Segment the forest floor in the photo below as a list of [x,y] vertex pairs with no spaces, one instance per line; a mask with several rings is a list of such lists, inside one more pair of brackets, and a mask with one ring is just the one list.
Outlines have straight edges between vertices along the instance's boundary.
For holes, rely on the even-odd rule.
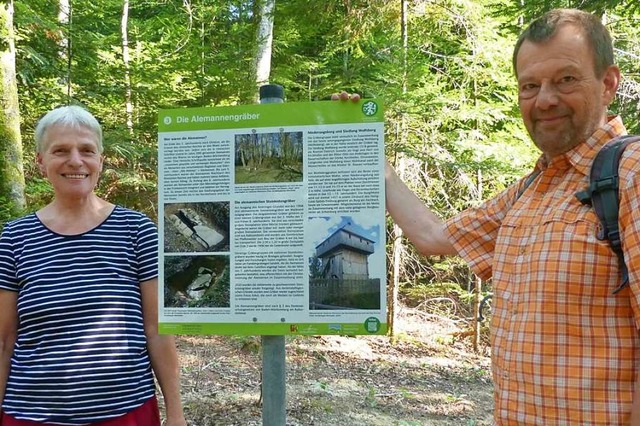
[[[373,426],[412,425],[469,426],[490,425],[492,421],[493,395],[489,357],[474,354],[470,349],[469,341],[455,341],[459,331],[452,322],[427,320],[419,312],[406,309],[401,310],[395,340],[385,336],[295,336],[287,337],[286,364],[287,426]],[[235,336],[180,336],[177,340],[182,370],[182,394],[189,426],[236,425],[246,426],[261,425],[260,386],[261,362],[259,337]]]

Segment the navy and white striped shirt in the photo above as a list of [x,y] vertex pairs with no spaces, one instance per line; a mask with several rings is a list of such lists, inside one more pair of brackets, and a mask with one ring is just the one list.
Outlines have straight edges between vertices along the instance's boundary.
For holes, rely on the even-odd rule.
[[117,206],[108,218],[94,229],[80,235],[70,236],[56,234],[44,226],[34,213],[6,224],[0,238],[0,289],[18,292],[18,336],[11,362],[11,369],[3,403],[5,412],[19,419],[68,425],[82,425],[120,416],[138,407],[154,395],[155,389],[144,333],[140,289],[140,282],[157,277],[157,231],[155,225],[143,214]]

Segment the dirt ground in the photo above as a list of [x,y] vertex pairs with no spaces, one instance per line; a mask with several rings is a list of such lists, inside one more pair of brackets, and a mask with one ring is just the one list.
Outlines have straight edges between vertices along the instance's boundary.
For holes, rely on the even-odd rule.
[[[333,426],[450,425],[475,426],[491,424],[493,404],[489,357],[472,354],[468,342],[455,341],[456,332],[461,331],[451,322],[426,319],[417,312],[405,309],[401,312],[396,340],[380,336],[348,336],[286,337],[287,426]],[[231,425],[247,426],[261,425],[260,386],[261,362],[259,337],[235,336],[182,336],[177,339],[182,369],[182,392],[188,424],[192,426]]]

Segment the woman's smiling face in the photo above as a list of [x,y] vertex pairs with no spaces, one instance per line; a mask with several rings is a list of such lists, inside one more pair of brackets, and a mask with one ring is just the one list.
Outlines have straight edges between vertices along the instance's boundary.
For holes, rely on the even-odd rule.
[[85,127],[54,125],[46,131],[44,148],[43,152],[37,153],[37,162],[42,173],[51,182],[57,198],[82,199],[92,195],[102,170],[103,158],[98,147],[98,136],[92,131]]

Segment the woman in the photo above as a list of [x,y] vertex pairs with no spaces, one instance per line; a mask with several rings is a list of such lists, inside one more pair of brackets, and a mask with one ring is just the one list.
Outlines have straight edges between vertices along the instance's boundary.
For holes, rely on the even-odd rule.
[[155,225],[144,215],[107,202],[93,193],[103,167],[102,129],[96,119],[88,111],[76,106],[56,108],[44,116],[36,126],[37,162],[42,173],[52,184],[56,196],[51,203],[35,213],[6,224],[0,238],[0,400],[2,404],[2,426],[54,425],[149,426],[160,424],[154,384],[154,372],[165,400],[167,425],[176,426],[186,425],[179,396],[179,369],[173,336],[157,334],[157,231]]

